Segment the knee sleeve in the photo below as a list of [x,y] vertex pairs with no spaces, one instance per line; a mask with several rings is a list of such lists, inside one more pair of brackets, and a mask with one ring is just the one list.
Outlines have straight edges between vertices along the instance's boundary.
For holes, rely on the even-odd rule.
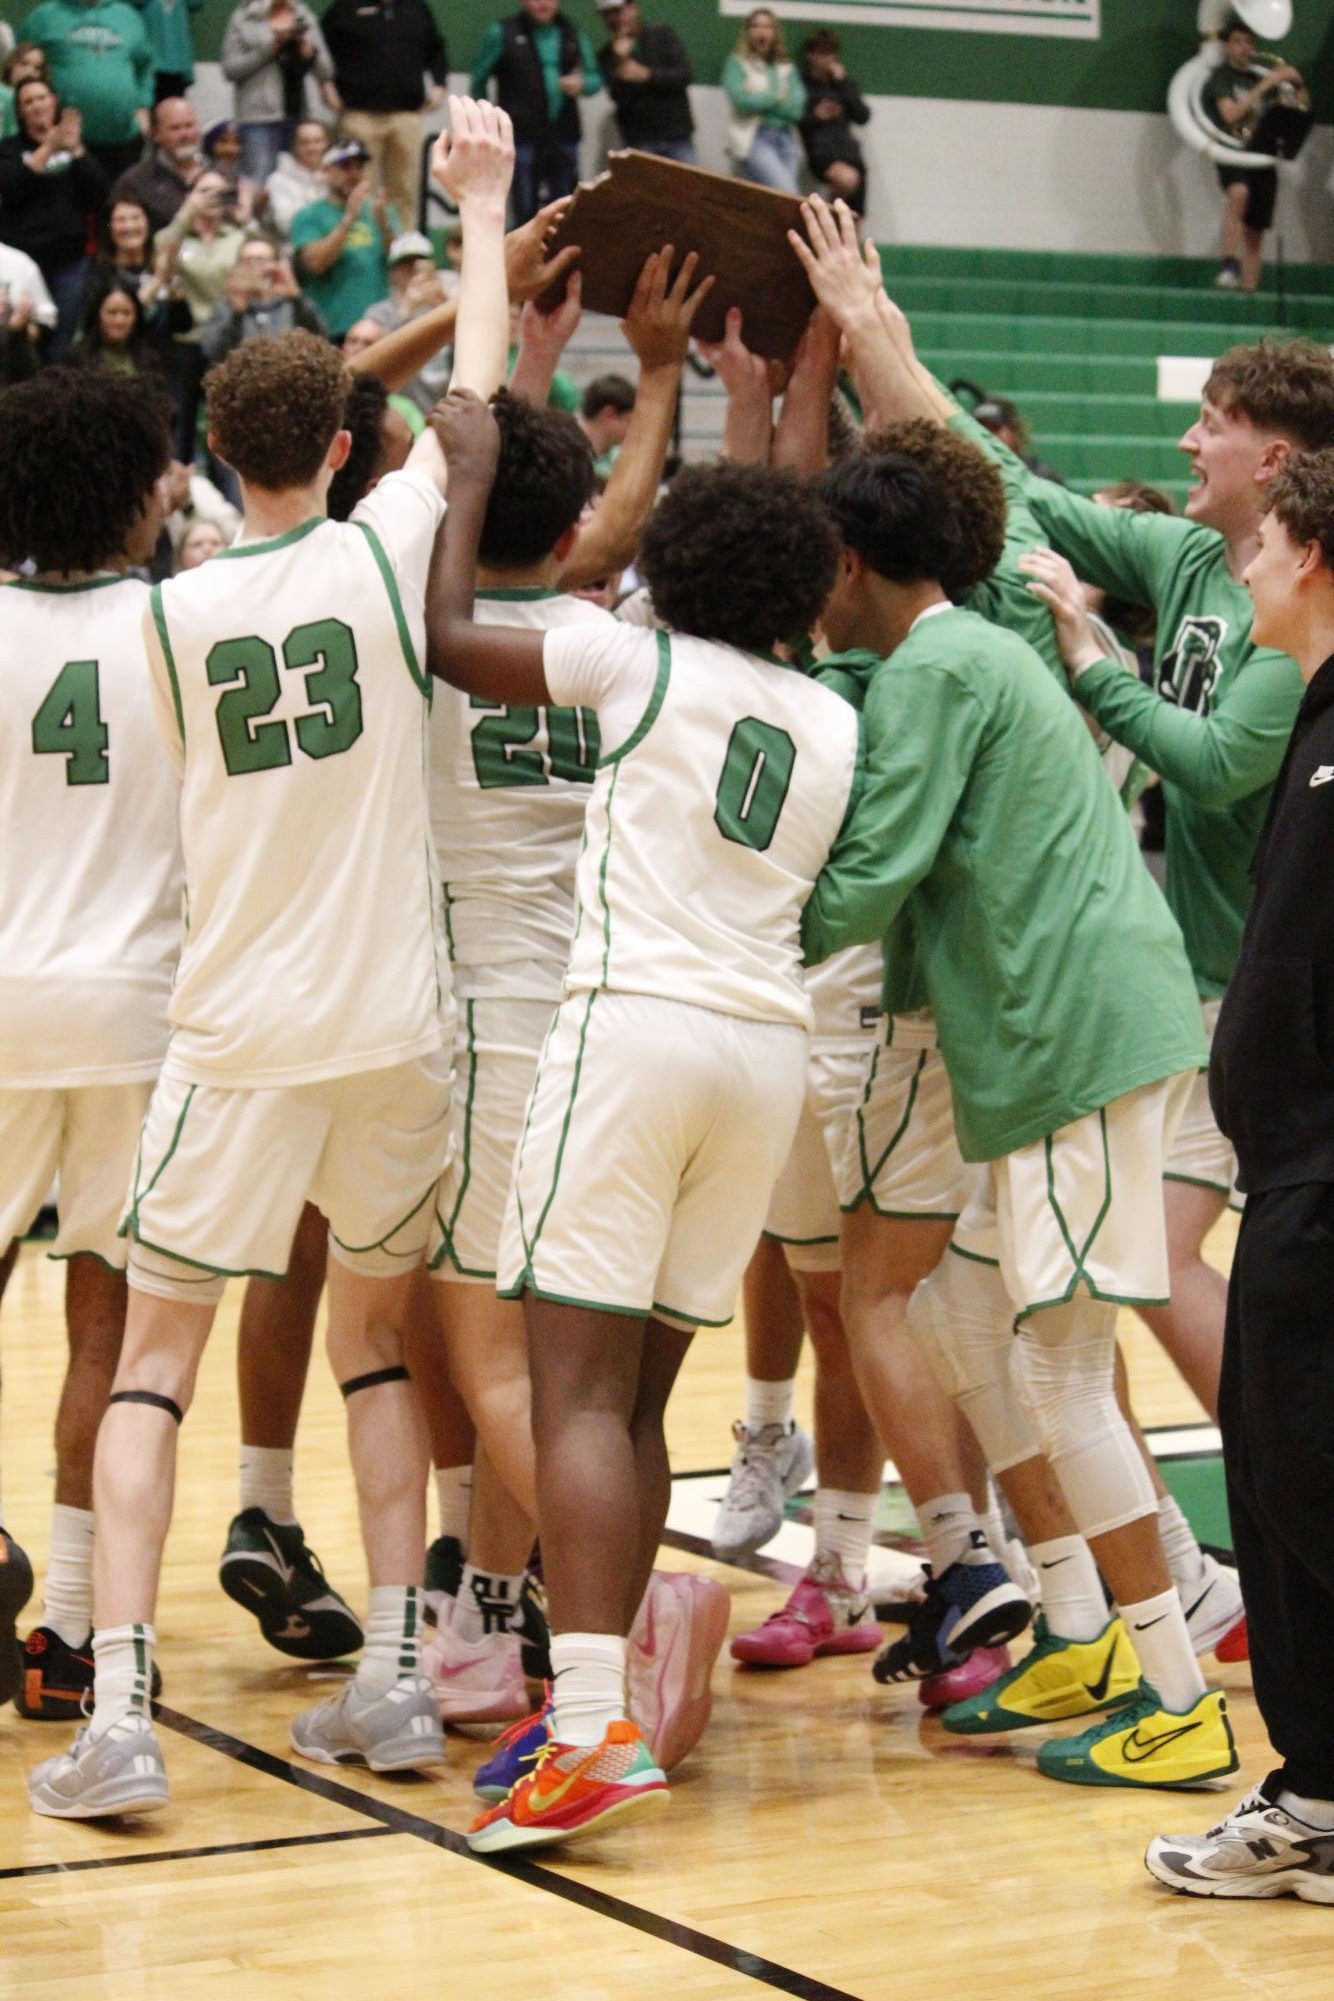
[[222,1298],[226,1283],[225,1276],[208,1271],[141,1244],[132,1238],[128,1250],[127,1279],[132,1288],[173,1302],[216,1307]]
[[330,1232],[328,1240],[329,1256],[345,1268],[362,1277],[387,1279],[400,1277],[420,1261],[420,1253],[407,1258],[400,1252],[396,1253],[382,1245],[372,1246],[365,1249],[352,1249],[341,1245]]
[[1087,1540],[1155,1513],[1157,1502],[1152,1480],[1136,1442],[1117,1405],[1114,1384],[1115,1306],[1078,1294],[1071,1302],[1034,1312],[1019,1327],[1015,1374],[1037,1433],[1080,1532]]
[[915,1288],[908,1309],[908,1325],[941,1385],[967,1420],[992,1471],[998,1473],[1039,1455],[1042,1449],[1012,1375],[1013,1307],[997,1267],[947,1251],[935,1271]]

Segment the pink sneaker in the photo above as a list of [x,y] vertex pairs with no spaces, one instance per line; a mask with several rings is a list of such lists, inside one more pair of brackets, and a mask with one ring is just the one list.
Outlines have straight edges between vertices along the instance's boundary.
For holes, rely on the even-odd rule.
[[855,1591],[847,1582],[838,1559],[818,1556],[793,1590],[786,1604],[752,1631],[732,1638],[731,1657],[744,1664],[784,1668],[805,1666],[818,1656],[875,1651],[882,1637],[865,1590]]
[[421,1670],[431,1681],[443,1724],[468,1731],[473,1726],[494,1726],[474,1731],[478,1735],[491,1735],[513,1720],[528,1715],[532,1707],[521,1663],[521,1643],[516,1633],[491,1633],[475,1644],[465,1640],[449,1625],[441,1626],[421,1649]]
[[630,1633],[627,1655],[628,1707],[650,1745],[659,1767],[668,1772],[682,1761],[702,1735],[711,1711],[711,1673],[726,1634],[730,1610],[730,1596],[721,1584],[694,1574],[654,1572]]
[[975,1647],[958,1665],[926,1677],[919,1684],[919,1700],[926,1709],[939,1709],[980,1693],[997,1681],[1011,1666],[1008,1648],[1002,1645]]

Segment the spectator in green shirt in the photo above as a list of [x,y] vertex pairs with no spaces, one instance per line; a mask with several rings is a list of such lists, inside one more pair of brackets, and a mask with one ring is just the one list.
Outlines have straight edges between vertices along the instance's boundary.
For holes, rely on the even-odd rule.
[[194,79],[194,49],[190,17],[203,4],[203,0],[131,0],[142,12],[154,65],[154,102],[182,96]]
[[325,154],[323,170],[328,192],[325,199],[299,210],[292,223],[291,240],[303,290],[322,313],[332,337],[338,342],[388,291],[388,250],[400,226],[383,187],[372,198],[368,192],[368,150],[357,140],[334,144]]
[[602,89],[602,77],[588,37],[559,9],[558,0],[523,0],[519,12],[488,27],[472,69],[469,89],[474,98],[486,97],[491,79],[496,79],[496,100],[513,121],[516,158],[511,197],[515,228],[529,221],[542,204],[571,192],[577,182],[581,129],[578,100]]
[[790,60],[780,25],[769,8],[756,8],[744,21],[736,47],[723,66],[722,85],[731,105],[727,150],[738,176],[794,195],[799,193],[800,150],[796,130],[806,111],[807,94],[797,67]]
[[84,142],[112,179],[134,164],[141,151],[154,94],[154,60],[141,15],[123,0],[43,0],[24,23],[24,37],[44,50],[52,87],[63,104],[82,113]]

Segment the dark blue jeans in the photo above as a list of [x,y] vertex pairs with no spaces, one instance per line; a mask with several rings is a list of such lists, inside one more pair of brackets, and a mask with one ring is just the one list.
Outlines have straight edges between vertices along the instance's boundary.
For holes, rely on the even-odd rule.
[[668,158],[684,164],[696,164],[697,157],[693,139],[683,138],[655,141],[640,141],[635,144],[634,149],[654,156]]
[[86,287],[89,259],[81,256],[69,262],[44,268],[43,275],[57,311],[57,322],[48,342],[47,359],[57,359],[67,350],[77,330]]
[[514,226],[519,227],[531,219],[544,204],[572,192],[577,182],[579,157],[577,145],[554,141],[516,143],[514,172],[511,196]]

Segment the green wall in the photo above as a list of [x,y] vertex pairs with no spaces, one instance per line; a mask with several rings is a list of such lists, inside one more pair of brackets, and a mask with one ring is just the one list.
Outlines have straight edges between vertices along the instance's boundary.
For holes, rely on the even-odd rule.
[[[1052,104],[1138,111],[1163,111],[1169,77],[1194,48],[1194,0],[1103,0],[1100,41],[902,28],[849,27],[843,35],[848,63],[865,90],[896,95]],[[1334,123],[1334,0],[1296,0],[1297,23],[1283,45],[1283,54],[1300,65],[1313,87],[1320,121]],[[714,82],[739,27],[736,19],[720,17],[716,0],[641,0],[647,18],[670,19],[688,41],[700,82]],[[487,21],[514,10],[512,0],[430,0],[448,36],[454,67],[467,67]],[[232,0],[206,0],[195,19],[198,51],[204,59],[216,56]],[[571,13],[597,38],[597,18],[591,0],[566,0]],[[0,15],[18,26],[29,7],[0,0]],[[790,39],[800,35],[800,22],[788,22]]]

